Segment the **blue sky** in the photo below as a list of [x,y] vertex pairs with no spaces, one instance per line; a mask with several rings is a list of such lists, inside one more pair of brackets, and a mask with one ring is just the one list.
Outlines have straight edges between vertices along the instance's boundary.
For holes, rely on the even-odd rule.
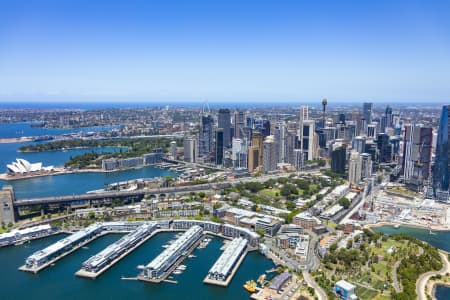
[[332,0],[328,1],[244,1],[193,1],[132,1],[4,0],[0,0],[0,101],[211,101],[259,101],[263,102],[284,101],[315,101],[327,96],[332,101],[415,102],[419,101],[450,102],[450,1],[379,0],[375,1]]

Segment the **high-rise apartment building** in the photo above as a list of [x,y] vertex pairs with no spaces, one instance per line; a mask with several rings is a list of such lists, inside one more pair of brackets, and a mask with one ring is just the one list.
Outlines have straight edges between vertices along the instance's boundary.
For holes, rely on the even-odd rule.
[[210,115],[206,115],[208,116],[202,116],[201,118],[201,122],[199,138],[199,156],[204,157],[206,157],[210,155],[214,150],[214,120],[212,116]]
[[274,137],[272,136],[267,136],[263,143],[263,165],[262,163],[263,171],[266,172],[275,171],[277,168],[278,157],[277,154],[277,148],[274,141]]
[[349,182],[354,185],[358,185],[361,180],[362,163],[360,154],[356,151],[352,151],[350,156],[349,165]]
[[196,162],[197,160],[197,139],[194,137],[185,137],[184,140],[184,161],[187,162]]
[[405,132],[403,146],[403,161],[402,166],[405,183],[411,188],[415,190],[421,190],[425,182],[429,179],[431,164],[431,155],[433,135],[433,131],[431,127],[424,126],[420,124],[414,124],[412,125],[405,125]]
[[449,121],[450,105],[445,105],[447,106],[443,106],[439,123],[436,147],[435,159],[433,169],[432,175],[433,177],[432,184],[434,195],[437,199],[448,201],[449,197],[450,164],[449,156],[450,152],[449,137],[450,130],[449,129],[450,124]]

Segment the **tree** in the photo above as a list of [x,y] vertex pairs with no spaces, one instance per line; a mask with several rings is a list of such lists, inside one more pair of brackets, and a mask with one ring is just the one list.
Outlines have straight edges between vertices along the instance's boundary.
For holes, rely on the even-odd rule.
[[349,199],[345,197],[343,197],[339,199],[338,203],[346,209],[350,206],[350,202],[351,203]]
[[282,184],[286,184],[288,182],[288,178],[284,177],[280,177],[279,179],[278,177],[278,183]]
[[330,245],[329,249],[331,253],[334,253],[336,250],[338,245],[336,244],[338,243],[334,243]]
[[294,185],[290,184],[285,184],[281,189],[280,193],[281,193],[282,196],[287,197],[292,194],[297,195],[298,195],[298,190]]
[[347,246],[346,244],[347,249],[351,249],[353,245],[353,240],[349,239],[347,242]]
[[94,219],[95,217],[95,212],[92,211],[88,213],[88,218],[90,219]]
[[292,211],[293,210],[297,207],[296,206],[295,202],[288,200],[290,201],[286,201],[286,207],[287,209]]
[[309,186],[310,184],[307,180],[301,179],[299,179],[295,181],[295,183],[297,186],[299,188],[303,190],[309,190]]
[[256,233],[260,235],[260,237],[264,237],[265,233],[266,232],[262,229],[260,228],[256,230]]

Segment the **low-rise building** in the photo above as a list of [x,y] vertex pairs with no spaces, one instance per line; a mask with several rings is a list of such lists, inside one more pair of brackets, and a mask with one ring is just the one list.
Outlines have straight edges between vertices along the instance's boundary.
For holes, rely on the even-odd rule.
[[309,242],[309,235],[305,235],[300,235],[300,238],[295,248],[295,255],[299,257],[300,261],[306,261],[308,256]]
[[344,280],[339,280],[341,281],[336,282],[335,286],[333,290],[334,294],[341,299],[348,300],[355,300],[359,298],[355,295],[356,286]]
[[295,216],[294,215],[293,222],[295,224],[301,226],[305,229],[309,229],[310,230],[314,228],[316,226],[321,224],[321,221],[315,217],[313,217],[310,213],[305,211],[300,213]]

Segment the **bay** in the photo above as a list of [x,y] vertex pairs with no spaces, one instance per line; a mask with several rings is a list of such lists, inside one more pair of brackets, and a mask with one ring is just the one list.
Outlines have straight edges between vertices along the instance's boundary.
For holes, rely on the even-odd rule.
[[[429,243],[437,248],[447,251],[450,251],[450,231],[434,231],[430,234],[429,230],[427,229],[411,227],[401,226],[399,228],[395,228],[392,226],[382,226],[373,228],[373,231],[382,233],[390,235],[390,234],[403,233]],[[438,285],[436,289],[436,299],[441,300],[445,300],[450,299],[450,287],[442,286]]]
[[255,279],[266,270],[273,268],[273,263],[257,252],[248,253],[228,288],[207,285],[202,282],[208,271],[221,254],[222,239],[214,238],[206,249],[195,249],[193,254],[198,257],[188,259],[183,262],[188,268],[180,275],[174,275],[179,284],[164,283],[156,284],[137,281],[123,281],[121,277],[134,277],[138,274],[137,265],[146,264],[164,250],[162,246],[174,237],[174,233],[160,233],[135,250],[95,280],[79,278],[73,274],[81,267],[82,262],[119,238],[122,235],[112,234],[101,237],[87,245],[87,249],[80,249],[59,261],[55,265],[36,274],[24,273],[17,269],[30,254],[60,239],[61,235],[33,241],[24,245],[0,248],[0,264],[2,268],[0,275],[0,289],[2,293],[2,299],[12,299],[23,300],[31,298],[37,300],[60,299],[67,299],[71,300],[84,299],[110,300],[117,299],[215,299],[219,300],[234,299],[248,299],[249,295],[241,286],[249,279]]
[[20,122],[18,123],[0,123],[0,138],[9,138],[28,137],[32,136],[53,135],[58,135],[74,133],[101,132],[105,131],[109,131],[115,128],[119,127],[115,125],[107,126],[97,126],[78,128],[54,128],[32,127],[30,122]]

